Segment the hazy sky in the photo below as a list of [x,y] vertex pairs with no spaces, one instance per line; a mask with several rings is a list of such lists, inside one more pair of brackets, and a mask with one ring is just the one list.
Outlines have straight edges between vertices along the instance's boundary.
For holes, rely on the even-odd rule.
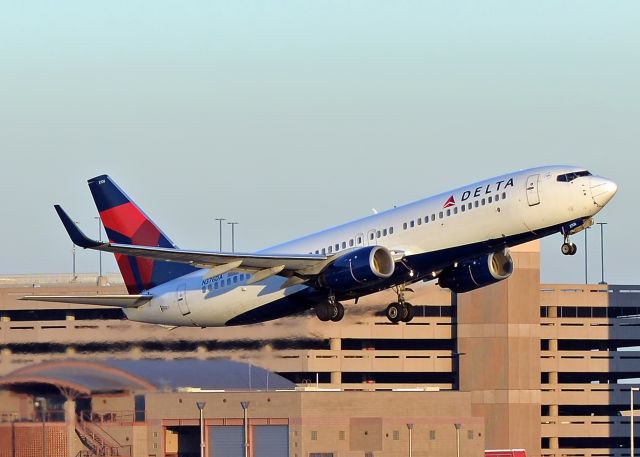
[[[86,185],[87,178],[108,172],[180,247],[218,249],[218,228],[214,216],[237,220],[236,249],[254,250],[370,213],[371,208],[383,209],[511,170],[552,163],[576,164],[617,181],[620,192],[598,219],[606,222],[606,279],[613,283],[640,283],[635,260],[639,258],[637,197],[640,187],[640,1],[605,1],[313,1],[162,2],[158,0],[121,2],[1,2],[0,9],[0,190],[2,206],[0,274],[71,271],[71,244],[51,206],[60,202],[90,235],[97,235],[96,211]],[[572,259],[559,255],[561,235],[543,241],[543,281],[552,282],[584,281],[582,235],[575,237],[581,251]],[[591,280],[599,280],[599,234],[590,230]],[[97,271],[97,252],[78,252],[79,271]],[[115,271],[115,263],[105,254],[105,271]],[[229,229],[225,226],[225,248],[229,249]]]

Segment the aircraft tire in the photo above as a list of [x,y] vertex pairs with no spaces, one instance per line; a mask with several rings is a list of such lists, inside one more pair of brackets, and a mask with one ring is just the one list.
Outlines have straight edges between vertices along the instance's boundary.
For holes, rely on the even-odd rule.
[[330,309],[328,303],[319,303],[315,308],[316,315],[320,321],[326,322],[330,320],[331,320],[331,316]]
[[334,306],[335,310],[330,320],[334,322],[337,322],[343,319],[345,312],[344,306],[340,303],[336,303]]
[[400,303],[394,302],[390,304],[386,309],[385,313],[387,317],[390,322],[395,323],[399,322],[404,314],[404,307]]
[[405,313],[402,319],[401,318],[402,322],[409,322],[413,319],[414,315],[414,309],[411,303],[405,302],[403,307],[406,309]]

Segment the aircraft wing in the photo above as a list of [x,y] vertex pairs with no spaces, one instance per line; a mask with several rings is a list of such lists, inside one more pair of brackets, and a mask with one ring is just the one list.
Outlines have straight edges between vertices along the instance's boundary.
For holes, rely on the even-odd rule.
[[317,255],[232,253],[200,251],[122,244],[97,241],[87,237],[59,205],[54,206],[73,243],[84,248],[114,253],[189,264],[211,270],[208,276],[212,276],[232,270],[238,271],[265,272],[276,274],[283,272],[290,275],[303,276],[311,276],[319,273],[330,261],[330,257],[323,255]]
[[32,295],[24,296],[18,299],[26,301],[35,301],[78,304],[116,307],[127,308],[137,308],[145,304],[152,299],[152,295],[147,294],[141,295],[96,295],[76,296],[58,296]]

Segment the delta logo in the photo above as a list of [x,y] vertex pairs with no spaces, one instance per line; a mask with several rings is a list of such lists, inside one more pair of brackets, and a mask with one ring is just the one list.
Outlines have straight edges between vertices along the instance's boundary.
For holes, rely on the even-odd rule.
[[456,203],[453,195],[448,198],[443,207],[445,209],[455,205]]

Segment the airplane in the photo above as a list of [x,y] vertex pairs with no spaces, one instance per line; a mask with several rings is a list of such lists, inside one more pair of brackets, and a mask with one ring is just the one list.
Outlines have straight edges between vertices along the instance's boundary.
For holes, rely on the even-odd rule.
[[408,322],[413,318],[413,306],[404,298],[409,286],[419,281],[438,280],[439,285],[456,293],[464,293],[508,279],[514,269],[509,247],[558,233],[563,235],[562,254],[574,255],[577,249],[570,236],[592,225],[594,216],[605,207],[617,191],[617,185],[612,181],[575,166],[547,166],[518,171],[468,185],[299,238],[253,253],[217,252],[179,249],[119,187],[108,175],[91,178],[88,184],[108,236],[108,242],[89,239],[58,204],[55,209],[73,243],[83,248],[114,253],[129,294],[74,296],[28,296],[21,299],[121,307],[127,319],[173,327],[182,326],[209,327],[253,324],[312,310],[321,321],[341,321],[345,312],[342,302],[391,288],[397,295],[397,300],[386,306],[385,315],[391,323]]

